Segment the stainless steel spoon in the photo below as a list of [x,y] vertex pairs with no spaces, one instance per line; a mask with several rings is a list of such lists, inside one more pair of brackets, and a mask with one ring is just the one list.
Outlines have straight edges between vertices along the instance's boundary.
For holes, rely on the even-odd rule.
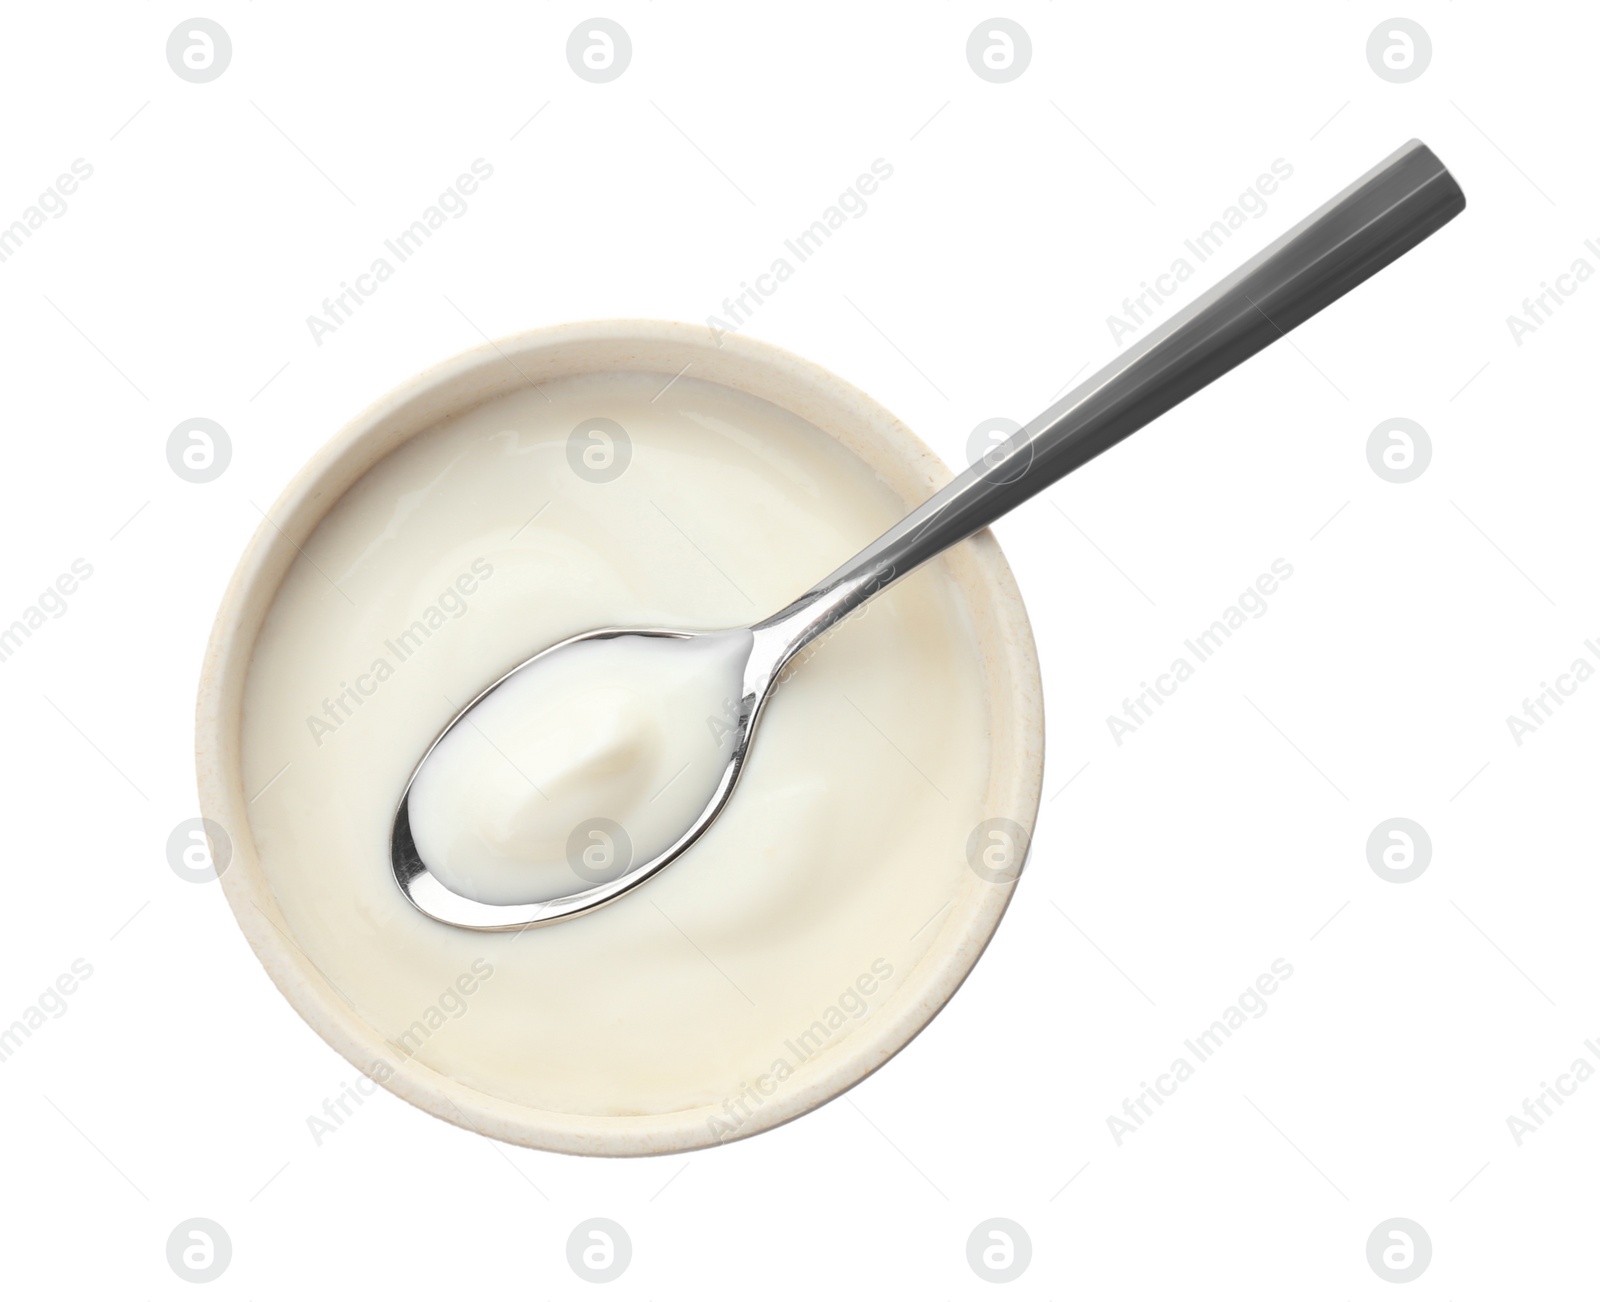
[[1465,196],[1430,149],[1414,139],[1158,329],[966,470],[873,543],[779,612],[746,630],[706,632],[652,628],[607,628],[568,639],[529,659],[485,689],[448,724],[440,739],[508,680],[558,649],[591,639],[751,637],[731,754],[710,802],[668,848],[606,882],[559,898],[519,904],[486,904],[451,891],[420,859],[410,830],[410,789],[434,748],[423,756],[403,793],[393,827],[391,854],[396,883],[417,908],[438,921],[475,930],[511,930],[548,924],[595,910],[644,884],[696,841],[724,808],[734,789],[765,706],[784,669],[800,651],[851,612],[917,567],[972,535],[1205,386],[1313,315],[1430,235],[1463,210]]

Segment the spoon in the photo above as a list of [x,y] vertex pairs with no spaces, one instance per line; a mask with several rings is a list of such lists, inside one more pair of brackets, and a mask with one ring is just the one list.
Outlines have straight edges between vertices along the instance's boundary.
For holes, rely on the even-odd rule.
[[[396,813],[391,840],[392,867],[399,887],[420,911],[441,922],[473,930],[502,931],[543,925],[586,914],[634,890],[668,866],[702,835],[725,807],[741,774],[758,722],[786,666],[809,644],[892,583],[980,530],[1165,412],[1312,316],[1426,238],[1463,210],[1465,198],[1449,172],[1426,146],[1414,139],[1006,441],[989,451],[873,543],[779,612],[748,628],[708,632],[658,628],[606,628],[569,638],[535,655],[483,690],[452,719],[413,771]],[[667,847],[609,880],[558,898],[522,903],[485,903],[451,890],[421,859],[412,835],[409,804],[413,786],[443,737],[467,723],[481,702],[548,656],[581,643],[639,638],[638,651],[659,654],[683,639],[718,639],[717,654],[743,655],[742,686],[724,768],[706,805]]]

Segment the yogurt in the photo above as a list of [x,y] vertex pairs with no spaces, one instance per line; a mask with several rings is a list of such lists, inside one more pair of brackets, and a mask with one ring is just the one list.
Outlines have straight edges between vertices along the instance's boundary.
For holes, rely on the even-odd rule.
[[509,904],[547,900],[613,879],[668,850],[711,802],[733,752],[744,667],[754,638],[741,629],[714,636],[683,638],[632,636],[584,640],[552,650],[499,685],[435,745],[411,785],[408,805],[411,831],[421,859],[447,887],[486,904]]

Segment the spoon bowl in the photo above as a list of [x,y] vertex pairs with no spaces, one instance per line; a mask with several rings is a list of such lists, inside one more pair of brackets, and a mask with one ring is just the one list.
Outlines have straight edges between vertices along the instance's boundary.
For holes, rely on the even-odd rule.
[[547,664],[556,653],[639,638],[644,648],[656,642],[678,644],[700,640],[727,640],[731,631],[704,632],[650,627],[616,627],[585,632],[558,642],[517,665],[458,710],[430,745],[406,783],[391,833],[391,858],[397,882],[410,901],[431,917],[475,930],[518,930],[582,915],[642,885],[690,846],[718,816],[733,790],[744,761],[759,709],[766,699],[762,675],[751,676],[752,659],[738,670],[739,689],[737,715],[729,718],[731,749],[710,797],[691,822],[666,847],[635,862],[630,844],[619,848],[608,838],[600,845],[601,859],[591,867],[576,855],[571,857],[575,877],[592,880],[591,886],[555,898],[510,904],[484,902],[458,891],[429,868],[417,846],[412,826],[412,798],[419,779],[442,744],[459,727],[477,727],[472,716],[487,699]]

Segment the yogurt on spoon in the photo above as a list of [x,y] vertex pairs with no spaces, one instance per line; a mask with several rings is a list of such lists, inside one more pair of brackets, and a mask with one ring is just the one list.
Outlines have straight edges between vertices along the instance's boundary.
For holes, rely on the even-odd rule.
[[447,887],[484,904],[513,904],[551,899],[615,879],[632,866],[665,852],[712,799],[735,745],[742,671],[753,639],[740,629],[719,638],[622,637],[582,640],[554,650],[489,690],[458,726],[448,730],[423,761],[409,791],[410,830],[419,856]]

